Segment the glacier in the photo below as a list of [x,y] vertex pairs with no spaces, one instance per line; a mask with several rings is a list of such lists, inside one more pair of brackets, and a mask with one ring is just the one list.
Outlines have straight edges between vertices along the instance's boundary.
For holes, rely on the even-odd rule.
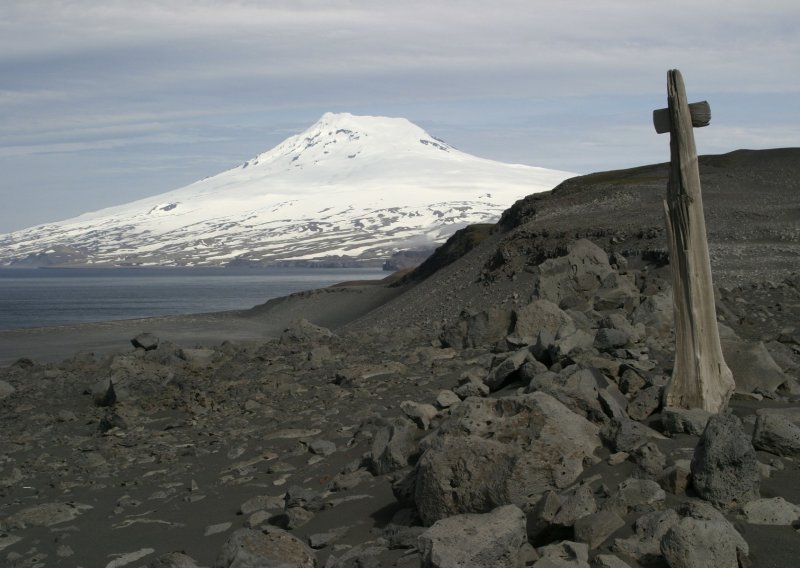
[[470,224],[492,222],[515,201],[531,193],[549,190],[574,173],[516,164],[508,164],[473,156],[458,150],[405,119],[326,112],[313,126],[234,168],[173,191],[59,221],[0,235],[0,266],[185,266],[272,265],[331,261],[378,264],[397,251],[428,247],[441,243],[460,228]]

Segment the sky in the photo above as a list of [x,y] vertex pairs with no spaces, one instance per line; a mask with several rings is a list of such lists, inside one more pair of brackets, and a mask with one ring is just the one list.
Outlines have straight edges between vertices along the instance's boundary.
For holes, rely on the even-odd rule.
[[713,114],[710,127],[695,130],[698,153],[711,154],[746,148],[800,146],[800,3],[795,0],[431,0],[1,0],[0,5],[0,234],[173,190],[235,166],[311,126],[325,111],[404,117],[461,150],[485,158],[583,173],[668,161],[669,136],[654,133],[651,110],[666,106],[666,74],[673,67],[682,71],[689,101],[708,100]]

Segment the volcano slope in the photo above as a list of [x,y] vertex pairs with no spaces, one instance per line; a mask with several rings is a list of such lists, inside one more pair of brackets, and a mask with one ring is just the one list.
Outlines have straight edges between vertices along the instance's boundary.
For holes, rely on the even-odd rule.
[[[188,335],[138,336],[133,349],[104,355],[80,354],[55,364],[22,359],[0,371],[0,555],[7,566],[217,566],[221,567],[292,566],[789,566],[800,555],[800,461],[800,276],[796,275],[800,232],[800,150],[790,149],[702,157],[701,171],[724,352],[738,387],[727,416],[663,408],[660,397],[672,367],[672,305],[661,209],[667,174],[664,164],[571,179],[549,194],[534,195],[515,204],[494,227],[478,227],[456,234],[427,264],[380,297],[389,300],[365,314],[330,290],[302,293],[236,316],[257,321],[303,315],[275,337],[195,347]],[[311,307],[323,302],[325,329]]]

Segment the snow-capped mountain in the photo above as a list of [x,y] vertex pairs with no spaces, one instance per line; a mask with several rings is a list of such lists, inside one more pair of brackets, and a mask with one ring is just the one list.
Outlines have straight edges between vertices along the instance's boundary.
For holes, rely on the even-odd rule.
[[327,113],[313,126],[239,166],[171,192],[0,236],[0,265],[127,265],[202,266],[244,263],[269,264],[331,258],[381,260],[402,249],[419,248],[441,242],[466,224],[495,221],[515,200],[531,193],[549,190],[573,173],[509,164],[478,158],[457,150],[404,119]]

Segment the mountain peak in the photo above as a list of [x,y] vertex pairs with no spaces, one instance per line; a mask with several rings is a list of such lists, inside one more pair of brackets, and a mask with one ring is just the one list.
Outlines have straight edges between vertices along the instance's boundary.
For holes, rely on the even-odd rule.
[[37,256],[64,246],[76,251],[73,265],[223,265],[234,261],[261,264],[300,262],[332,257],[380,262],[400,249],[443,242],[451,233],[468,224],[494,221],[513,202],[533,192],[549,190],[571,174],[537,167],[506,164],[475,157],[457,150],[403,118],[360,116],[344,113],[327,113],[304,131],[235,168],[163,194],[0,237],[0,265],[27,261],[45,262]]
[[[291,137],[272,149],[243,164],[242,168],[268,163],[271,167],[280,166],[287,170],[301,169],[307,166],[325,166],[342,168],[342,161],[370,156],[374,158],[399,153],[412,153],[425,154],[433,150],[449,152],[454,150],[450,145],[433,137],[424,130],[406,119],[376,116],[362,116],[345,113],[326,112],[317,122],[301,133]],[[350,165],[345,165],[344,169],[350,169]]]

